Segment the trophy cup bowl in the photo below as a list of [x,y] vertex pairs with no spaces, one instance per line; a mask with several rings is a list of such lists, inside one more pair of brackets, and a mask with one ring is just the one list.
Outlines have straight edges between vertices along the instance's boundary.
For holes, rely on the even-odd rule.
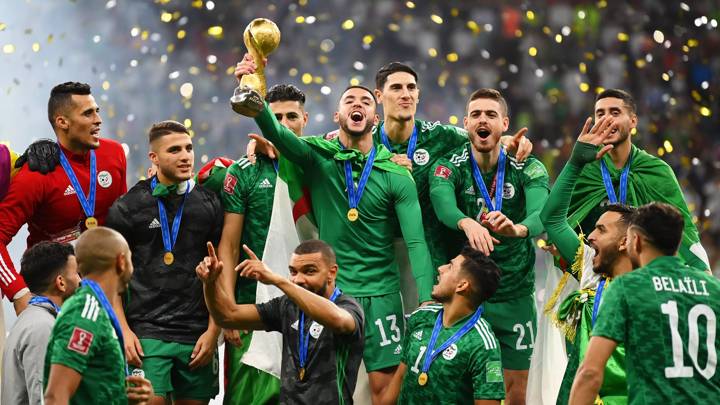
[[244,75],[230,100],[233,111],[244,116],[255,117],[264,109],[264,99],[266,92],[266,83],[264,71],[264,58],[274,51],[279,44],[281,34],[276,24],[270,20],[263,18],[257,18],[250,22],[244,31],[243,39],[248,51],[254,58],[257,67],[255,74]]

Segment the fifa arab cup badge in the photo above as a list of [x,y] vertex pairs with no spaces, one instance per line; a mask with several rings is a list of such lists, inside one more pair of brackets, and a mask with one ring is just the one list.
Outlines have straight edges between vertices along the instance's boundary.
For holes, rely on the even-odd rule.
[[174,256],[172,252],[166,252],[163,257],[164,263],[169,266],[170,265],[174,262]]
[[347,217],[349,221],[354,222],[359,218],[359,211],[355,208],[350,208],[347,213]]
[[277,25],[273,22],[264,18],[257,18],[250,22],[243,33],[243,40],[248,51],[252,56],[257,66],[254,74],[243,75],[238,86],[230,100],[233,111],[244,116],[255,117],[264,109],[264,98],[266,94],[266,82],[263,59],[278,47],[281,35]]
[[85,225],[87,229],[91,229],[96,227],[98,226],[98,222],[96,218],[92,216],[88,217],[87,217],[85,221]]
[[299,371],[299,380],[302,381],[304,380],[305,374],[305,368],[303,367],[301,367]]
[[421,372],[418,377],[418,383],[420,386],[424,386],[427,384],[428,380],[428,374],[424,372]]

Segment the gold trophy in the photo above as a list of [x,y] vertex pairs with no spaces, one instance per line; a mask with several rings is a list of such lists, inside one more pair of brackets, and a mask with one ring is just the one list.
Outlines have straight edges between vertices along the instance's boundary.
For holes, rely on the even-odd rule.
[[281,35],[276,23],[264,18],[257,18],[250,22],[246,28],[243,37],[246,48],[253,57],[257,67],[255,73],[242,76],[239,86],[235,89],[230,101],[233,110],[239,114],[250,117],[256,117],[264,108],[264,98],[266,94],[266,81],[264,71],[264,58],[275,50],[279,44]]

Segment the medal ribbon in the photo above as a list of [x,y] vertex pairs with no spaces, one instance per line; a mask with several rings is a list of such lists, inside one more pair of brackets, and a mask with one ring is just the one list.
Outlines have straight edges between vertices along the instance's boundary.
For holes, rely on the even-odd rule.
[[[350,160],[345,160],[344,163],[345,173],[347,189],[349,205],[351,209],[356,209],[363,194],[373,166],[377,149],[373,145],[373,147],[362,170],[357,189],[356,191],[353,180],[352,163]],[[345,147],[340,143],[344,150]]]
[[[160,219],[161,231],[164,247],[166,252],[172,252],[172,251],[177,240],[184,206],[190,189],[190,185],[188,181],[183,199],[174,218],[172,229],[172,235],[170,234],[166,210],[161,198],[157,198],[157,202]],[[151,184],[151,190],[155,188],[157,184],[157,177],[153,177]]]
[[502,211],[503,195],[503,189],[506,166],[505,164],[506,158],[506,154],[503,148],[501,147],[498,159],[497,170],[493,182],[495,190],[495,203],[494,205],[483,179],[478,165],[473,155],[471,146],[468,144],[468,152],[470,156],[470,163],[471,165],[476,188],[480,190],[488,210],[491,211]]
[[[417,128],[414,124],[413,131],[408,143],[407,156],[413,162],[414,151],[415,152],[417,144],[418,132]],[[381,139],[383,144],[389,151],[394,152],[394,150],[391,145],[383,124],[380,129]]]
[[73,188],[75,189],[78,200],[87,218],[94,216],[96,196],[96,181],[97,173],[96,158],[94,150],[90,150],[90,181],[88,197],[87,199],[75,173],[63,151],[60,148],[60,162]]
[[45,303],[45,304],[49,304],[53,307],[56,312],[58,315],[61,309],[57,304],[56,304],[48,298],[46,296],[38,295],[33,297],[29,300],[29,305],[37,305]]
[[591,325],[594,326],[599,310],[600,303],[601,299],[607,279],[604,277],[600,280],[595,296],[594,301],[591,321]]
[[483,306],[479,306],[478,308],[468,321],[448,339],[436,349],[434,349],[437,339],[442,328],[442,319],[444,311],[441,309],[438,314],[424,358],[421,372],[426,374],[435,358],[448,347],[457,341],[471,329],[480,318],[483,311]]
[[[309,343],[310,331],[306,333],[304,331],[305,319],[305,315],[303,311],[299,311],[300,313],[299,317],[298,334],[298,350],[300,366],[301,369],[304,369],[307,362],[307,356]],[[338,297],[342,294],[341,290],[336,287],[330,299],[331,302],[335,302]]]
[[[615,192],[609,172],[609,171],[603,159],[600,163],[601,168],[601,172],[604,184],[608,197],[609,202],[613,204],[618,204],[618,199]],[[621,173],[619,189],[620,197],[619,203],[626,204],[627,198],[627,187],[629,172],[632,161],[632,153],[625,167]]]
[[95,294],[100,302],[101,305],[106,312],[115,331],[120,345],[120,349],[123,357],[126,377],[130,375],[128,365],[125,359],[124,340],[123,333],[116,315],[105,294],[98,284],[94,281],[89,279],[84,279],[81,283],[88,286]]

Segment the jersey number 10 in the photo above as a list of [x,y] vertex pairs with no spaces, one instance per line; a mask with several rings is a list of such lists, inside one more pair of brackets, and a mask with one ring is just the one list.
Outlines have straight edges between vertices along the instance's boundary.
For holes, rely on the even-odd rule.
[[[715,345],[716,331],[716,315],[710,307],[704,304],[697,304],[690,309],[687,319],[688,327],[688,353],[696,370],[706,379],[710,379],[715,375],[717,364],[717,353]],[[665,378],[692,378],[694,373],[693,368],[684,364],[683,342],[678,329],[678,307],[676,301],[671,300],[661,305],[661,311],[669,317],[673,355],[673,367],[665,367]],[[705,367],[701,368],[698,362],[699,338],[698,317],[705,316],[707,324],[706,333],[707,359]]]

